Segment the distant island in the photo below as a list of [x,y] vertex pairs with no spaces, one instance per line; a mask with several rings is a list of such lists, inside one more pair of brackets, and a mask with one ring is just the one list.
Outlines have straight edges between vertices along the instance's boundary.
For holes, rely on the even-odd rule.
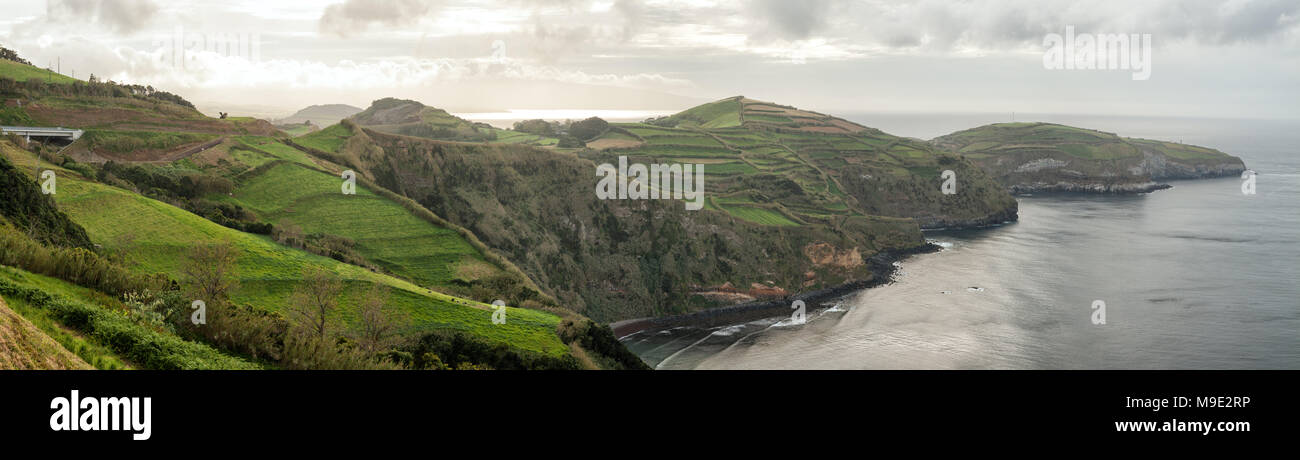
[[1017,194],[1042,192],[1125,193],[1145,193],[1170,187],[1160,181],[1236,176],[1246,169],[1241,159],[1214,149],[1171,142],[1121,137],[1113,133],[1049,123],[1001,123],[960,131],[931,140],[936,147],[960,154],[976,163],[1010,191]]

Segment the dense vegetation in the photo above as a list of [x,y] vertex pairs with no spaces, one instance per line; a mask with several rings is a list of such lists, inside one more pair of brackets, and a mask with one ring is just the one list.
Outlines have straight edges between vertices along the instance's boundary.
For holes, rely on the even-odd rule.
[[90,249],[91,243],[84,229],[58,210],[52,197],[41,192],[41,187],[31,178],[19,170],[6,158],[0,156],[0,190],[3,190],[0,201],[0,218],[9,222],[39,242],[64,247]]

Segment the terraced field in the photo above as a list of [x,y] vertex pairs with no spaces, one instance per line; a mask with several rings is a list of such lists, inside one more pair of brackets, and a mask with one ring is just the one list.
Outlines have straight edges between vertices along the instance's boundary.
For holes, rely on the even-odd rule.
[[[436,226],[413,215],[400,205],[376,194],[363,185],[356,186],[356,195],[343,195],[340,190],[341,180],[329,174],[297,164],[281,162],[250,177],[244,176],[234,194],[224,199],[252,210],[265,222],[290,222],[299,226],[307,233],[322,233],[340,236],[356,241],[362,254],[388,271],[413,281],[422,286],[445,287],[457,282],[466,282],[500,273],[499,269],[486,262],[480,253],[453,230]],[[384,222],[383,226],[361,225],[365,222]]]
[[[596,151],[582,154],[587,158],[613,164],[619,156],[629,156],[629,161],[704,164],[707,191],[710,196],[733,196],[741,192],[757,191],[751,200],[762,207],[719,204],[710,205],[745,221],[774,226],[801,225],[797,222],[826,224],[838,217],[873,215],[920,218],[923,224],[944,219],[939,215],[958,215],[965,219],[982,219],[1014,205],[1009,197],[992,188],[979,173],[972,174],[973,187],[965,197],[946,197],[939,194],[940,173],[945,169],[973,170],[973,165],[937,150],[923,142],[897,137],[828,115],[741,97],[735,97],[699,106],[671,116],[640,123],[615,124],[609,132],[589,144]],[[897,199],[911,192],[920,192],[928,202],[903,205]],[[780,205],[789,216],[763,206]],[[626,143],[629,136],[640,142]]]

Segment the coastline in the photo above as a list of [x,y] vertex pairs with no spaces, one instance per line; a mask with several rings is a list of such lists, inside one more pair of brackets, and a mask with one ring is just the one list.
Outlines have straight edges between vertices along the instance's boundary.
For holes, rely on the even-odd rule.
[[639,318],[618,321],[608,324],[618,339],[646,330],[655,330],[686,326],[706,328],[723,326],[762,319],[789,315],[793,301],[803,301],[809,305],[809,310],[818,303],[842,297],[855,292],[891,283],[898,267],[894,264],[913,255],[939,252],[943,247],[928,241],[913,248],[884,251],[873,255],[866,260],[873,278],[866,280],[854,280],[836,286],[804,292],[778,299],[759,300],[684,314],[653,318]]

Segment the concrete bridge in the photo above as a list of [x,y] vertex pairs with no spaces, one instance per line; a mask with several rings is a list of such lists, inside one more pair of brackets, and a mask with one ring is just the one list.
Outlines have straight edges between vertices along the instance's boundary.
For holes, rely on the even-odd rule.
[[13,134],[25,137],[28,142],[34,137],[48,139],[67,139],[71,141],[78,140],[85,132],[78,129],[38,127],[6,126],[0,126],[0,135],[4,135]]

